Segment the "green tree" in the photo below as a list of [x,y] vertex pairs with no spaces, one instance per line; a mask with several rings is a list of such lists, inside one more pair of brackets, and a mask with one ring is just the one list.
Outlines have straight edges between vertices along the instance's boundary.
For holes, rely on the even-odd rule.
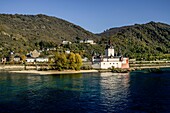
[[77,53],[75,55],[75,61],[76,65],[75,69],[78,70],[80,70],[80,68],[82,65],[82,60],[81,56]]
[[67,69],[67,59],[65,53],[58,53],[58,52],[55,54],[55,58],[56,68],[59,70]]
[[80,68],[82,65],[82,60],[81,56],[77,53],[75,55],[72,51],[70,54],[60,53],[57,52],[55,55],[55,59],[56,69],[58,70],[69,69],[76,70],[80,70]]
[[68,62],[69,66],[68,67],[69,69],[73,69],[74,70],[76,66],[76,63],[75,54],[71,52],[68,56]]
[[60,59],[62,64],[62,68],[65,69],[67,69],[68,65],[67,64],[67,58],[65,53],[61,53],[60,55]]
[[20,54],[21,59],[23,62],[26,61],[26,57],[23,53],[21,56]]
[[62,66],[61,57],[59,53],[57,52],[55,55],[55,59],[56,67],[58,70],[62,70]]

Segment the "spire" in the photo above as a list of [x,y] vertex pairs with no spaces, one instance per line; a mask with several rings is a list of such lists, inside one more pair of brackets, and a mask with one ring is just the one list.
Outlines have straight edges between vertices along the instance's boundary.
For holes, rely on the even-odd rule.
[[110,48],[114,48],[113,47],[110,37],[107,45],[106,44],[106,49]]

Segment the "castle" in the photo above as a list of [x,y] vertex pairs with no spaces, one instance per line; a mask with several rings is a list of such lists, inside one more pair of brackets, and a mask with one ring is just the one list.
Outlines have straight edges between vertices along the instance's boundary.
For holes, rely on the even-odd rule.
[[120,68],[124,69],[125,68],[129,68],[129,58],[126,58],[120,55],[121,56],[116,56],[115,54],[114,47],[110,44],[108,44],[105,49],[105,56],[93,56],[92,59],[92,67],[96,69],[106,69],[114,67],[115,68]]

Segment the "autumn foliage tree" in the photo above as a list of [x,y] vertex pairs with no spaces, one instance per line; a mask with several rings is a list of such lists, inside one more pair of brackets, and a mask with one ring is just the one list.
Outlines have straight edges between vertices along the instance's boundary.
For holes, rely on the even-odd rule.
[[22,54],[21,56],[20,54],[21,59],[23,62],[26,61],[26,56]]
[[76,65],[75,62],[76,64],[75,54],[71,52],[68,56],[68,66],[69,64],[68,68],[74,70],[75,70]]
[[82,65],[82,59],[80,55],[76,53],[75,56],[75,64],[76,64],[75,68],[76,70],[80,70],[80,68]]
[[55,56],[56,69],[59,70],[67,69],[76,70],[80,70],[80,68],[82,65],[82,61],[81,57],[77,52],[76,54],[71,52],[70,54],[62,53],[56,53]]

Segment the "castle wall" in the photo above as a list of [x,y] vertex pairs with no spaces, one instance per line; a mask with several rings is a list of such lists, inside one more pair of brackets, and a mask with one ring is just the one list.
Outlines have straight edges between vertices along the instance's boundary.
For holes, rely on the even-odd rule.
[[101,63],[99,62],[93,62],[92,64],[92,68],[97,69],[101,69]]
[[121,68],[122,64],[121,62],[107,62],[103,61],[102,63],[101,61],[101,69],[106,69],[114,67],[115,68]]

